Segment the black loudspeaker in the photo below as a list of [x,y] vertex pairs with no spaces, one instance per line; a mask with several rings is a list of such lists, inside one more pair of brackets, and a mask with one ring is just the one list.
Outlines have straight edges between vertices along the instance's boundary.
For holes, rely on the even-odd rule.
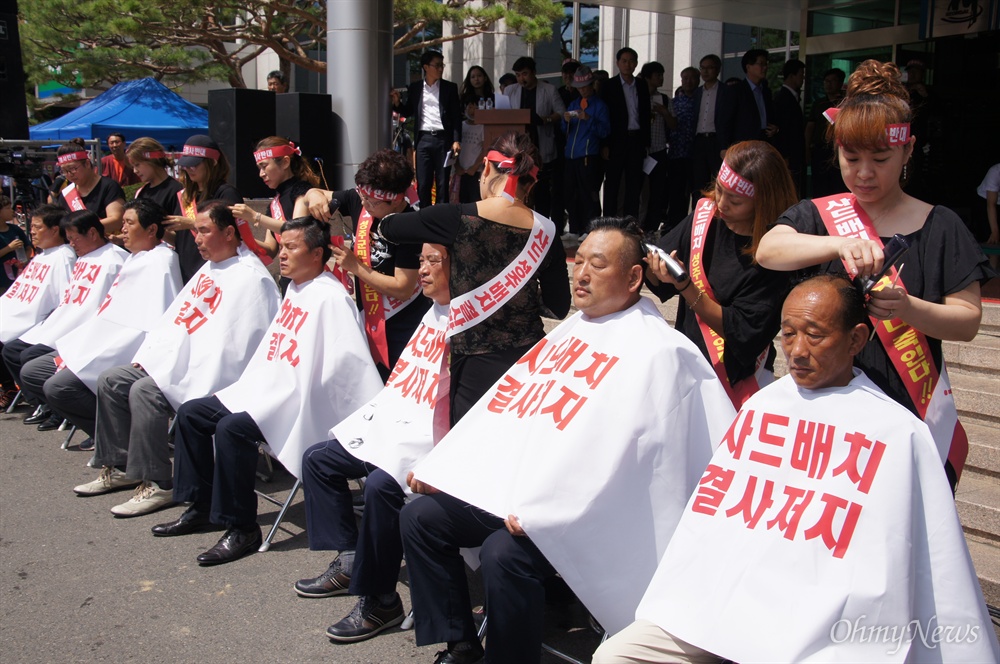
[[[325,179],[321,175],[321,186],[328,188],[334,187],[331,169],[336,162],[334,129],[332,119],[332,101],[330,95],[310,93],[287,93],[277,95],[275,102],[276,115],[275,134],[292,140],[302,151],[302,155],[318,175],[325,172]],[[329,186],[322,185],[325,180],[329,180]]]
[[0,137],[7,139],[29,139],[28,120],[25,92],[25,80],[19,36],[17,14],[18,10],[16,0],[0,0],[0,98],[4,101],[0,106]]
[[229,182],[235,186],[245,198],[272,198],[275,193],[261,181],[258,169],[253,159],[253,149],[259,140],[275,134],[275,93],[268,91],[231,88],[209,91],[209,134],[218,144],[229,161],[231,169]]

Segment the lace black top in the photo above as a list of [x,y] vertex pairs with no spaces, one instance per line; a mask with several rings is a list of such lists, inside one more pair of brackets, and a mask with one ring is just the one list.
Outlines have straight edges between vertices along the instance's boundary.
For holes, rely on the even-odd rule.
[[[512,227],[479,216],[475,203],[459,205],[435,205],[416,212],[391,215],[382,220],[380,228],[383,237],[391,243],[437,243],[449,246],[451,259],[450,282],[451,292],[456,296],[473,290],[497,275],[517,256],[527,242],[531,230]],[[470,329],[456,334],[451,341],[453,353],[469,355],[483,354],[531,345],[544,336],[541,314],[543,305],[561,319],[569,311],[570,299],[565,251],[556,237],[532,279],[512,298],[492,315]]]

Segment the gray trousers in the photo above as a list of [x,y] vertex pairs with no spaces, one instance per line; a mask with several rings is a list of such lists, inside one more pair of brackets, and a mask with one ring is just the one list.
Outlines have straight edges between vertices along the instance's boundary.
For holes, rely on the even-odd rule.
[[46,380],[43,388],[46,402],[54,413],[68,420],[93,439],[95,434],[97,397],[69,368],[64,368]]
[[29,360],[22,365],[20,371],[20,384],[23,392],[29,400],[34,401],[42,400],[51,407],[43,397],[43,385],[56,371],[55,359],[57,355],[57,351],[51,351]]
[[143,369],[124,365],[103,371],[98,380],[95,436],[95,466],[125,466],[127,478],[159,482],[172,480],[173,475],[168,445],[168,422],[174,411],[154,381]]

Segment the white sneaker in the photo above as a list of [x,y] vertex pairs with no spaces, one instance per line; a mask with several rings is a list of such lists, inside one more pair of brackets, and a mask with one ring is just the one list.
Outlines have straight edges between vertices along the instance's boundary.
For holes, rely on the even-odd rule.
[[123,472],[115,468],[105,466],[102,469],[99,477],[94,481],[74,487],[73,491],[79,495],[84,496],[98,495],[124,488],[130,488],[140,484],[139,480],[126,478]]
[[136,489],[131,499],[124,503],[111,508],[112,514],[122,517],[129,517],[143,515],[174,504],[171,490],[162,490],[155,482],[143,481]]

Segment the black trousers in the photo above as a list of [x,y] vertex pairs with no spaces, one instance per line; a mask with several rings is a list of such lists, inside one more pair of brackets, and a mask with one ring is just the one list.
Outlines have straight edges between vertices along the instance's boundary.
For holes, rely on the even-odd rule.
[[622,177],[625,179],[625,196],[623,206],[623,214],[638,218],[640,199],[644,175],[641,167],[646,155],[646,146],[638,132],[630,132],[624,142],[611,143],[604,187],[604,214],[608,216],[617,216],[619,195]]
[[585,233],[590,222],[601,215],[601,206],[599,196],[602,172],[600,155],[591,155],[584,157],[565,160],[565,188],[570,232],[579,235]]
[[174,476],[174,497],[177,502],[191,502],[200,510],[210,509],[210,518],[213,523],[227,527],[249,528],[256,525],[257,509],[257,497],[254,491],[258,452],[257,442],[265,440],[263,435],[251,417],[244,412],[234,414],[225,407],[217,397],[211,396],[186,402],[177,411],[175,433]]
[[436,199],[438,203],[447,203],[449,188],[448,184],[451,167],[445,168],[444,163],[447,152],[451,150],[452,141],[446,139],[443,132],[436,132],[436,135],[426,132],[418,131],[415,147],[417,189],[421,207],[426,208],[432,204],[432,186],[436,188]]
[[[355,595],[387,594],[395,590],[403,555],[399,526],[399,515],[406,499],[402,489],[388,473],[351,455],[337,440],[329,440],[310,447],[303,455],[302,474],[307,520],[307,533],[311,550],[355,550],[349,592]],[[364,511],[359,532],[353,508],[352,494],[347,484],[348,480],[367,476],[364,491]]]
[[701,196],[701,191],[711,186],[718,172],[722,161],[715,134],[708,136],[696,135],[692,144],[691,161],[692,174],[691,185],[691,208],[692,210]]
[[28,401],[37,404],[44,403],[42,392],[34,393],[29,387],[26,391],[21,378],[21,370],[24,364],[31,360],[46,354],[54,352],[54,349],[43,344],[29,344],[18,339],[14,339],[4,344],[0,354],[10,374],[20,387],[22,391],[22,397]]
[[511,536],[501,519],[446,494],[437,493],[414,500],[402,510],[400,524],[411,587],[411,595],[416,623],[416,643],[421,645],[476,639],[464,561],[458,549],[482,546],[480,557],[485,590],[487,622],[487,661],[491,664],[532,664],[540,661],[545,605],[544,580],[556,574],[552,567],[529,538]]
[[691,161],[690,157],[667,159],[667,180],[666,184],[667,194],[667,217],[663,231],[664,234],[679,224],[688,214],[692,190],[692,180]]

